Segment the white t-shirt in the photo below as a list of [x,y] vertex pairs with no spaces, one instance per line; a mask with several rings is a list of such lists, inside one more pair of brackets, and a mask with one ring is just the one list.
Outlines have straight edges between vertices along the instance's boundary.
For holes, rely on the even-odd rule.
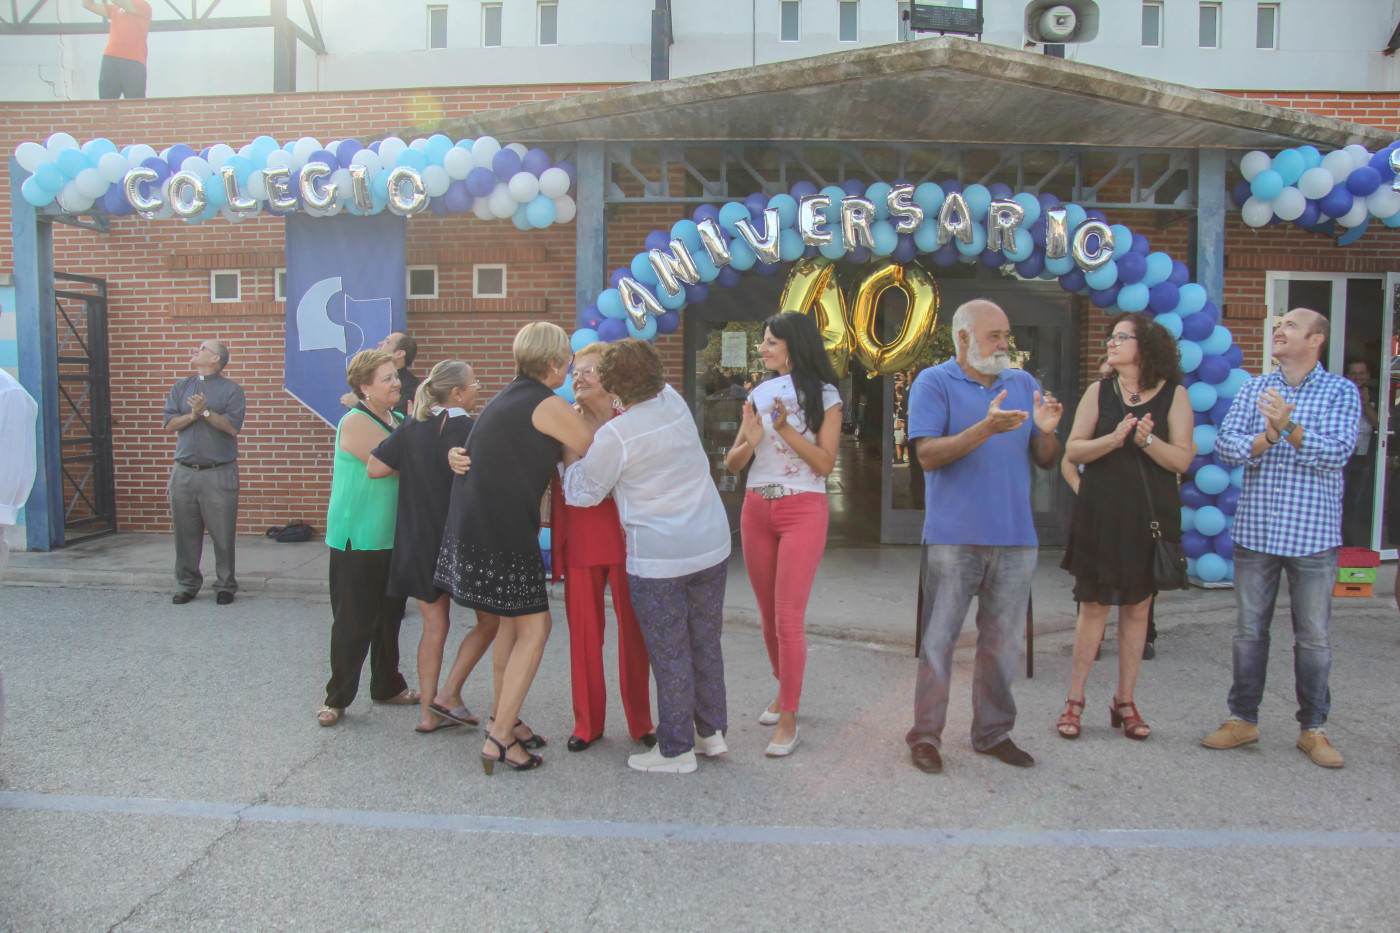
[[[782,375],[763,382],[754,389],[749,397],[763,425],[764,437],[755,451],[747,480],[748,488],[779,484],[802,491],[826,493],[826,478],[815,471],[780,438],[772,423],[770,413],[775,401],[780,399],[789,412],[788,423],[809,441],[816,443],[816,432],[807,428],[802,406],[798,402],[796,390],[790,375]],[[840,391],[833,384],[823,384],[822,407],[826,411],[841,403]]]

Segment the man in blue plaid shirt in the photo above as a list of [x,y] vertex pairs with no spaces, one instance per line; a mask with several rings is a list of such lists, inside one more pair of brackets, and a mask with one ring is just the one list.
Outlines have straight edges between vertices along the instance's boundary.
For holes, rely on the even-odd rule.
[[1286,313],[1273,333],[1272,354],[1280,368],[1250,381],[1236,396],[1220,428],[1215,447],[1224,462],[1245,466],[1241,496],[1231,529],[1238,617],[1233,643],[1233,682],[1228,699],[1231,717],[1202,743],[1210,749],[1232,748],[1258,741],[1258,710],[1265,684],[1270,629],[1281,570],[1288,574],[1295,643],[1295,686],[1301,732],[1296,746],[1322,767],[1341,768],[1344,760],[1322,730],[1330,709],[1329,677],[1331,658],[1329,619],[1341,531],[1344,469],[1354,448],[1361,401],[1353,383],[1327,371],[1318,363],[1330,324],[1322,314],[1301,307]]

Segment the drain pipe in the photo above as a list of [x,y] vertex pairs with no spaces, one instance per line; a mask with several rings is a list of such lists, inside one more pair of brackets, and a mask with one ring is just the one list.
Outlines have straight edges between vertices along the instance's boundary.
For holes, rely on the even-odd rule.
[[670,47],[673,41],[670,4],[669,0],[655,0],[655,7],[652,12],[651,25],[651,81],[663,81],[670,79]]

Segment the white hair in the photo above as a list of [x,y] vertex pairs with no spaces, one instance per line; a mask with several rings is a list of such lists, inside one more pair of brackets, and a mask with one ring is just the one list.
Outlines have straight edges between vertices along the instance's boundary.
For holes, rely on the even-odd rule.
[[984,298],[978,298],[967,301],[958,307],[953,316],[950,329],[954,340],[955,348],[958,348],[958,335],[964,332],[968,334],[970,342],[975,342],[975,335],[973,325],[973,319],[978,310],[985,307],[989,307],[1001,310],[994,302]]

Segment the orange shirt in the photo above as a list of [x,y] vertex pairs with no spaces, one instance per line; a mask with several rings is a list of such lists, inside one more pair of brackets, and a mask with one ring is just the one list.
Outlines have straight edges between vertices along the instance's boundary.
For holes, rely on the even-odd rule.
[[110,21],[108,42],[105,51],[105,55],[136,61],[144,65],[147,59],[147,38],[152,16],[151,8],[147,0],[132,0],[132,5],[138,10],[136,14],[129,13],[112,3],[104,4]]

